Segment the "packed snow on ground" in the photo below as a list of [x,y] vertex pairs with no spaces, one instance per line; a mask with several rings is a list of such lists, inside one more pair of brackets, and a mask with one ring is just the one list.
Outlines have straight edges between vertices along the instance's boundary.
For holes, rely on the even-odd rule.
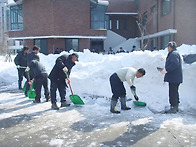
[[[77,139],[82,139],[80,131],[92,131],[98,122],[98,128],[96,127],[96,131],[94,130],[95,139],[98,131],[101,139],[101,133],[109,130],[114,127],[129,126],[129,122],[131,121],[131,125],[139,125],[151,122],[155,122],[152,112],[147,108],[149,107],[156,110],[161,110],[165,108],[165,106],[169,106],[168,97],[168,84],[163,82],[164,75],[157,71],[157,67],[164,67],[165,61],[167,54],[167,49],[159,51],[149,52],[151,51],[137,51],[130,53],[125,53],[113,55],[106,55],[91,53],[87,48],[83,52],[79,52],[79,60],[73,68],[70,77],[72,86],[74,93],[80,96],[84,100],[85,104],[83,107],[75,107],[71,106],[68,111],[57,113],[57,111],[47,112],[51,107],[50,103],[44,103],[36,105],[28,102],[24,101],[24,95],[21,93],[8,93],[17,87],[17,69],[13,62],[4,62],[4,57],[0,55],[0,65],[1,63],[0,72],[0,107],[3,111],[5,107],[5,113],[0,114],[0,119],[7,119],[10,117],[14,117],[17,115],[25,115],[27,121],[29,115],[39,118],[40,116],[35,114],[41,114],[45,111],[44,116],[45,122],[36,122],[42,124],[36,130],[42,130],[47,128],[51,131],[56,127],[63,127],[62,124],[54,124],[54,120],[62,119],[62,115],[66,112],[66,125],[68,121],[76,123],[75,135],[78,134]],[[139,108],[133,105],[132,101],[127,102],[128,107],[129,106],[133,108],[129,111],[123,112],[117,117],[109,112],[110,104],[110,99],[112,95],[109,82],[109,77],[117,70],[123,67],[133,67],[137,69],[143,67],[146,71],[146,75],[141,78],[135,79],[135,85],[137,89],[137,93],[141,101],[145,101],[147,103],[147,107]],[[183,72],[184,82],[180,86],[179,93],[180,91],[180,111],[185,112],[195,110],[196,104],[195,89],[196,77],[195,79],[196,63],[188,64],[183,63]],[[50,72],[55,63],[56,58],[63,54],[70,54],[63,51],[60,55],[49,54],[48,56],[39,53],[41,63],[45,66],[48,73]],[[178,122],[176,126],[178,130],[185,122],[179,118],[173,118],[173,115],[162,115],[159,119],[165,120],[161,127],[163,127],[169,123],[173,122],[174,123]],[[182,55],[196,53],[196,46],[183,45],[178,48],[178,52]],[[65,144],[62,139],[64,137],[60,136],[61,137],[55,137],[48,141],[50,145],[60,145]],[[126,83],[125,84],[127,92],[127,98],[133,98],[130,89]],[[195,125],[195,119],[190,119],[187,123],[191,123],[189,130]],[[47,134],[38,134],[43,140],[48,138]],[[112,135],[123,134],[126,130],[126,129]],[[67,89],[67,100],[71,93],[69,89]],[[78,127],[78,121],[83,121],[82,126]],[[31,128],[33,124],[30,123],[25,126]],[[83,134],[83,135],[87,141],[90,137]],[[53,120],[47,120],[47,116],[51,118],[52,115]],[[66,142],[66,145],[74,143],[72,139],[72,142]],[[120,110],[120,106],[119,102],[116,108]],[[20,107],[22,109],[14,108],[15,105]],[[60,99],[58,94],[58,96],[58,106]],[[119,122],[119,120],[123,120],[125,122]],[[34,129],[29,131],[36,131],[35,127]],[[8,107],[12,110],[6,110]],[[96,146],[95,142],[91,143]],[[46,126],[42,123],[46,122]],[[74,110],[76,109],[80,112]]]

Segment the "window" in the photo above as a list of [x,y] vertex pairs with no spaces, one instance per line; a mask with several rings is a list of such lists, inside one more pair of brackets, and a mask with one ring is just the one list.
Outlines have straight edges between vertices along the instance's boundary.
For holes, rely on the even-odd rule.
[[109,29],[112,30],[112,20],[110,20],[109,23]]
[[154,5],[151,9],[151,14],[155,13],[156,9],[156,5]]
[[144,14],[143,12],[142,23],[144,26],[147,24],[147,16],[148,18],[147,10]]
[[39,47],[40,47],[40,52],[47,55],[48,53],[48,39],[35,39],[34,41],[34,45],[35,45]]
[[151,50],[155,50],[157,47],[156,43],[157,39],[155,38],[153,38],[151,42]]
[[116,22],[116,29],[119,30],[120,28],[120,21],[118,19]]
[[167,35],[162,37],[161,38],[161,49],[165,49],[167,44],[171,41],[171,35]]
[[105,27],[107,30],[110,29],[110,20],[109,15],[105,15]]
[[91,29],[105,29],[105,17],[106,7],[101,5],[97,5],[96,7],[91,7]]
[[75,51],[79,51],[79,39],[66,39],[66,51],[74,50]]
[[11,30],[22,30],[23,28],[23,14],[22,5],[18,5],[14,6],[11,6],[10,9],[10,15],[11,21],[10,19],[11,23]]
[[171,11],[171,0],[162,0],[162,4],[161,2],[162,5],[161,7],[162,9],[162,16],[169,14]]

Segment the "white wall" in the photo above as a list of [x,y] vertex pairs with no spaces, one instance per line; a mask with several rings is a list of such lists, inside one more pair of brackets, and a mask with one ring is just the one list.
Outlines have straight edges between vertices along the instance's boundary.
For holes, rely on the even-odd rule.
[[120,48],[121,47],[125,50],[130,52],[132,49],[133,45],[137,46],[136,47],[136,50],[140,50],[140,44],[139,40],[138,40],[135,38],[131,38],[126,41],[118,45],[114,48],[113,47],[114,52],[118,51]]
[[104,48],[106,52],[109,50],[109,47],[115,48],[116,46],[126,41],[126,38],[125,38],[114,32],[110,30],[108,30],[107,33],[107,38],[104,42]]

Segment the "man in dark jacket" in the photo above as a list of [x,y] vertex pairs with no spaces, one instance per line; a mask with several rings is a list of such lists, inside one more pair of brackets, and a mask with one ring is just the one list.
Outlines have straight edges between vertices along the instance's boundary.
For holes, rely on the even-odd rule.
[[21,68],[21,66],[24,67],[28,66],[27,65],[27,53],[29,52],[29,48],[28,47],[24,47],[22,50],[22,51],[19,52],[15,58],[14,61],[17,67],[18,71],[18,88],[21,89],[22,89],[21,83],[22,85],[23,76],[26,78],[25,68]]
[[[32,60],[35,60],[40,61],[40,59],[38,55],[37,55],[39,52],[40,48],[36,46],[34,46],[33,49],[33,51],[27,54],[27,69],[25,70],[26,72],[30,69],[28,69],[30,64]],[[27,96],[27,93],[30,87],[30,85],[28,84],[26,85],[25,96]],[[30,80],[34,79],[31,77],[34,77],[33,72],[30,72],[30,78],[29,76]]]
[[71,104],[67,103],[65,98],[66,92],[66,87],[67,87],[65,79],[66,80],[67,78],[68,82],[69,83],[70,83],[70,79],[65,76],[67,75],[63,72],[67,72],[69,76],[70,75],[72,67],[74,66],[76,61],[78,61],[79,55],[75,53],[74,53],[70,55],[63,55],[57,58],[56,62],[50,74],[49,73],[49,78],[51,81],[50,94],[51,92],[51,101],[52,105],[51,108],[57,110],[59,110],[59,108],[56,103],[57,102],[56,98],[56,94],[57,88],[60,94],[61,100],[61,107],[65,107],[70,105]]
[[33,75],[32,78],[31,82],[34,81],[34,87],[36,94],[35,100],[34,103],[40,103],[41,95],[41,91],[42,85],[43,85],[45,93],[44,91],[44,93],[46,100],[47,103],[49,101],[49,97],[48,82],[48,75],[46,71],[44,66],[38,61],[36,60],[32,60],[29,65],[29,67],[31,75]]
[[180,83],[184,82],[183,81],[182,68],[182,63],[181,58],[179,54],[176,49],[176,43],[173,41],[172,41],[168,43],[168,53],[169,51],[167,58],[166,57],[165,69],[161,70],[162,73],[165,74],[164,81],[169,83],[169,95],[170,109],[165,112],[166,113],[177,113],[178,111],[179,99],[179,95],[178,90]]

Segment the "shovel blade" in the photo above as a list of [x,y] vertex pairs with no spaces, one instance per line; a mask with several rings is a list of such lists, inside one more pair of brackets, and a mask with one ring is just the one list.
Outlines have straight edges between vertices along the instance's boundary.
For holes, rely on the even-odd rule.
[[72,104],[84,105],[84,103],[82,99],[77,95],[70,95],[70,100],[74,103]]
[[137,106],[146,106],[146,103],[141,101],[133,101],[133,103]]
[[27,93],[27,94],[29,98],[29,99],[34,100],[35,100],[36,95],[35,90],[29,90]]

